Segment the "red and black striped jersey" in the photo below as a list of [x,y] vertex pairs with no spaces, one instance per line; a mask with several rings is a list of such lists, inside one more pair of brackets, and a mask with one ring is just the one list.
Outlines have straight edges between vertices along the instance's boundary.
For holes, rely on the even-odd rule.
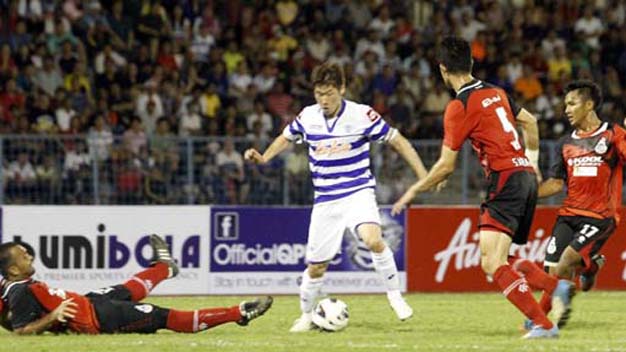
[[[75,318],[69,321],[66,327],[73,331],[83,333],[97,334],[100,328],[93,305],[87,297],[73,292],[50,288],[45,283],[30,279],[16,282],[5,282],[2,288],[1,295],[2,299],[8,307],[10,314],[10,320],[12,329],[16,329],[21,328],[39,319],[48,314],[58,307],[65,300],[71,298],[77,305],[77,312]],[[60,324],[56,324],[48,330],[55,331],[63,330],[65,328]]]
[[453,150],[459,150],[466,139],[469,139],[478,156],[486,175],[493,171],[499,171],[516,168],[531,168],[531,164],[525,155],[522,141],[515,126],[516,118],[521,109],[508,96],[504,90],[496,86],[478,80],[474,80],[459,89],[456,98],[449,102],[444,113],[444,145]]
[[562,179],[566,182],[567,190],[567,196],[559,211],[559,215],[568,216],[584,216],[603,219],[614,217],[619,220],[616,210],[621,205],[622,191],[622,171],[626,155],[626,130],[618,126],[605,122],[597,129],[587,134],[582,134],[575,131],[559,140],[559,148],[560,156],[552,168],[551,177]]

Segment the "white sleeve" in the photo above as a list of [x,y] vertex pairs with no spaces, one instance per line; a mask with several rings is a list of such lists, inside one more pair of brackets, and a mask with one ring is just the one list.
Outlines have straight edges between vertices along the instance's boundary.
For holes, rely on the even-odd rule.
[[305,129],[303,125],[300,121],[301,121],[301,115],[299,115],[283,129],[282,135],[289,140],[293,142],[300,142],[304,140],[306,134]]
[[389,126],[383,118],[376,111],[371,108],[370,107],[366,113],[369,123],[365,130],[363,134],[371,140],[377,142],[381,143],[385,143],[389,141],[395,137],[397,133],[396,129]]

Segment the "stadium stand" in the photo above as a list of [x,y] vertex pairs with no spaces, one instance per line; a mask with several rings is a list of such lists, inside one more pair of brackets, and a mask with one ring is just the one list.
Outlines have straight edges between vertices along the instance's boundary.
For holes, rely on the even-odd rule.
[[[476,76],[506,88],[519,103],[538,116],[541,138],[549,141],[561,137],[568,129],[561,100],[563,86],[572,78],[588,78],[601,83],[606,97],[599,116],[621,124],[626,112],[626,5],[625,1],[533,1],[511,0],[399,1],[290,0],[264,1],[170,0],[156,1],[0,0],[0,152],[2,157],[0,204],[304,204],[312,199],[305,156],[298,146],[275,165],[261,167],[243,164],[240,152],[251,145],[263,147],[312,99],[308,78],[313,65],[326,60],[341,62],[349,76],[346,97],[370,104],[417,145],[428,166],[438,157],[442,110],[452,95],[442,85],[434,58],[435,44],[445,34],[459,34],[472,43]],[[482,183],[475,159],[464,151],[462,173],[454,177],[438,203],[470,203],[479,196]],[[392,202],[408,182],[405,170],[383,149],[376,164],[381,202]],[[544,170],[554,156],[554,142],[545,142],[542,162]]]

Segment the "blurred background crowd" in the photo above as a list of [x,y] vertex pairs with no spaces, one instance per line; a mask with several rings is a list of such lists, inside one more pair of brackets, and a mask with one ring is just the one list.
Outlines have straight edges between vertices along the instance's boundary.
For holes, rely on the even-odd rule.
[[[311,200],[306,155],[301,148],[263,168],[244,164],[240,152],[248,146],[263,149],[303,107],[314,102],[308,77],[315,64],[328,60],[343,64],[347,75],[346,98],[371,105],[410,140],[440,139],[442,135],[442,112],[453,94],[442,85],[435,56],[438,41],[445,35],[456,34],[471,42],[475,76],[505,88],[519,104],[538,116],[542,140],[555,140],[570,128],[563,114],[562,89],[571,79],[588,78],[600,83],[606,98],[599,115],[606,120],[621,123],[626,115],[626,0],[455,0],[441,1],[395,0],[350,1],[346,0],[141,0],[125,1],[71,0],[0,0],[0,132],[4,136],[2,144],[4,203],[213,203],[232,204],[307,203]],[[391,201],[400,191],[384,183],[405,177],[402,163],[383,150],[379,162],[383,202]]]

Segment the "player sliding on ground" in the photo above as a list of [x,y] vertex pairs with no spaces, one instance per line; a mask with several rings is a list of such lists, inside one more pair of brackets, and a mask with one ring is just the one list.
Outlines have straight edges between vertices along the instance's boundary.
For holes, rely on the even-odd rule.
[[244,301],[240,305],[226,308],[211,308],[188,311],[181,311],[159,307],[151,304],[140,303],[160,281],[176,276],[179,270],[177,264],[172,260],[166,242],[157,235],[151,235],[150,242],[154,251],[154,264],[149,268],[135,275],[124,284],[98,290],[83,296],[73,292],[50,288],[45,283],[34,280],[33,256],[20,244],[11,242],[0,245],[0,270],[4,278],[1,289],[0,319],[4,327],[18,334],[37,334],[46,331],[59,332],[68,331],[91,334],[110,333],[153,333],[160,329],[166,329],[179,332],[199,332],[227,322],[234,322],[240,325],[247,325],[251,320],[263,315],[271,306],[273,298],[267,297],[250,301]]
[[[428,191],[447,178],[454,170],[458,152],[466,139],[470,139],[488,179],[487,199],[482,203],[479,224],[479,237],[482,269],[501,289],[506,298],[533,322],[534,328],[523,337],[528,338],[549,338],[558,336],[558,327],[547,318],[528,288],[528,283],[539,288],[548,281],[556,286],[554,293],[555,299],[562,299],[565,306],[569,305],[568,297],[573,285],[564,280],[559,282],[528,260],[522,260],[525,266],[537,269],[536,275],[524,278],[509,265],[507,260],[511,243],[526,244],[533,217],[537,198],[537,164],[539,140],[536,118],[512,101],[503,89],[474,78],[471,73],[472,67],[470,44],[460,38],[448,37],[440,44],[438,56],[440,72],[445,84],[456,91],[456,97],[446,107],[444,118],[444,138],[441,155],[426,177],[412,186],[393,207],[393,213],[399,213],[419,193]],[[525,151],[514,124],[522,128],[527,146]]]
[[309,164],[315,193],[307,244],[306,257],[307,265],[300,287],[300,304],[302,315],[291,328],[291,333],[313,330],[312,311],[320,294],[324,275],[330,262],[339,251],[344,231],[347,227],[362,239],[371,252],[374,265],[386,286],[389,303],[401,321],[412,317],[413,311],[401,296],[399,277],[393,253],[382,238],[381,221],[374,191],[375,181],[370,169],[370,142],[388,143],[408,162],[419,179],[426,175],[426,170],[413,147],[396,129],[390,127],[380,115],[370,107],[344,99],[345,79],[342,68],[335,64],[325,63],[315,68],[312,75],[314,94],[317,104],[305,107],[274,141],[263,154],[254,149],[248,149],[244,154],[245,159],[260,164],[266,163],[283,151],[293,142],[308,142]]

